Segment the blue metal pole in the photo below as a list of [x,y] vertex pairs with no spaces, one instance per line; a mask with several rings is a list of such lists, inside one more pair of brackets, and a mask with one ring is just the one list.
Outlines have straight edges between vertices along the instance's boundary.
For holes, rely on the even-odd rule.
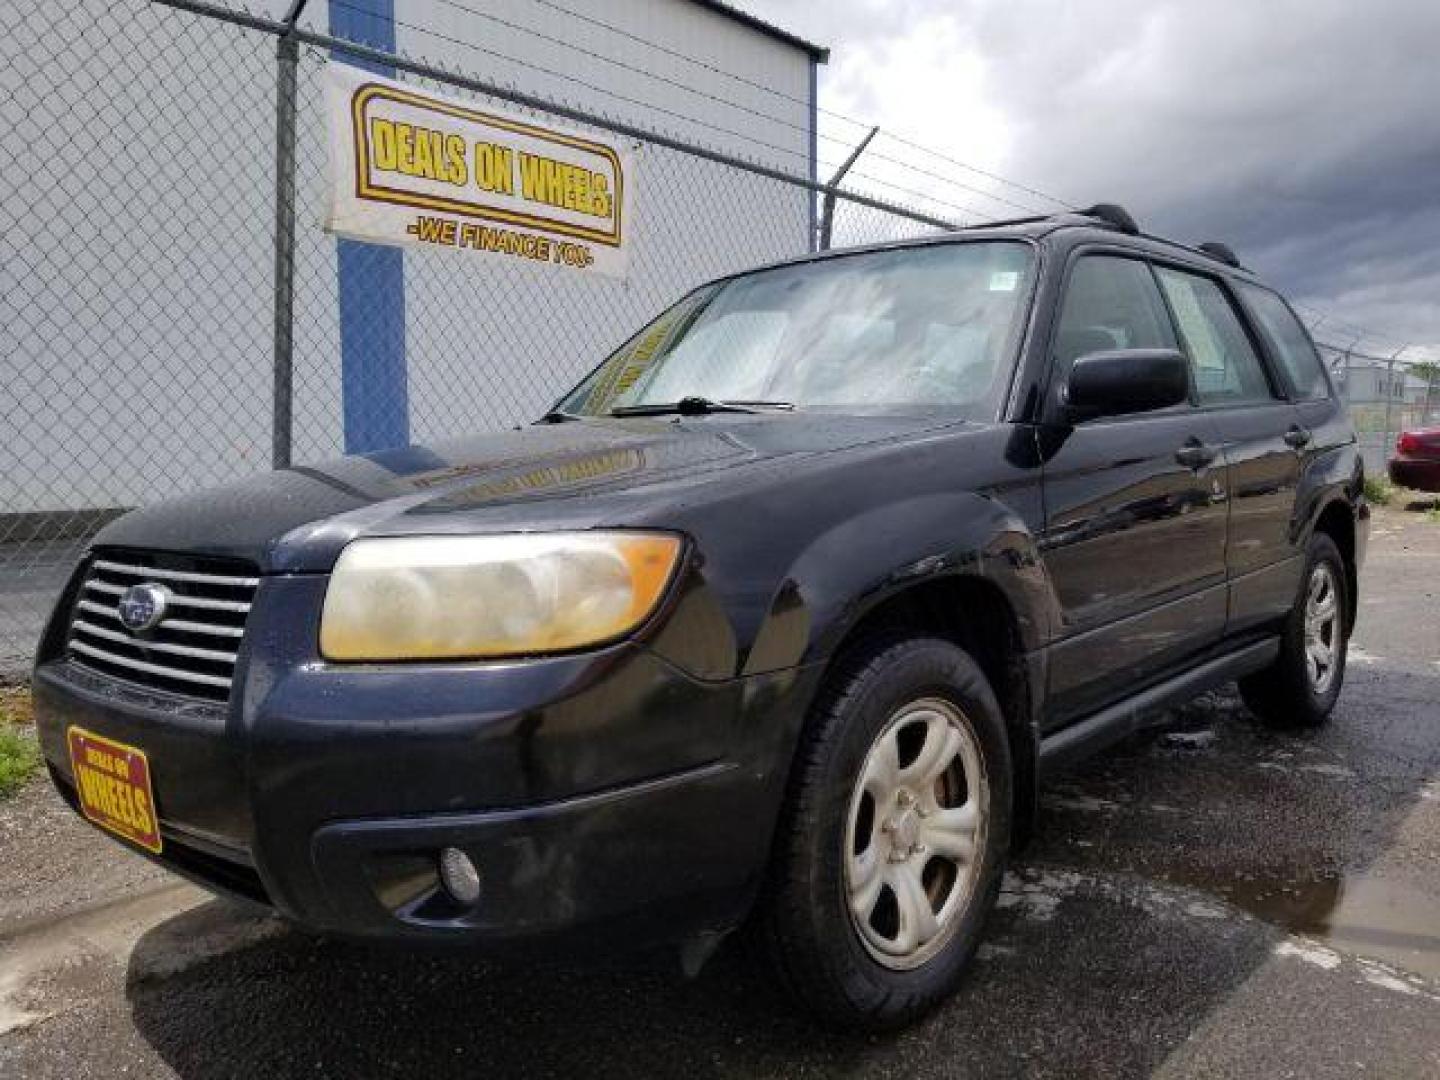
[[[345,452],[354,454],[403,446],[409,442],[408,374],[405,347],[405,292],[403,252],[398,248],[339,238],[337,245],[338,294]],[[393,0],[329,0],[330,34],[390,54],[396,50]],[[371,59],[341,54],[343,61],[391,78],[395,69]]]

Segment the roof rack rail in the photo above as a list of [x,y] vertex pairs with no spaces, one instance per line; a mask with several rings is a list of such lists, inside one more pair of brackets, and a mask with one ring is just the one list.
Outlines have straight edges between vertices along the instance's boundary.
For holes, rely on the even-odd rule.
[[1238,269],[1242,268],[1241,264],[1232,248],[1222,242],[1209,241],[1197,245],[1196,250],[1224,264]]
[[1049,221],[1060,215],[1050,214],[1037,214],[1021,217],[993,220],[978,221],[961,226],[955,231],[977,230],[1007,227]]
[[1112,203],[1100,203],[1086,209],[1077,211],[1079,215],[1096,219],[1110,225],[1122,232],[1137,236],[1140,232],[1138,224],[1133,216],[1120,205]]
[[1112,203],[1100,203],[1082,210],[1069,210],[1001,220],[978,222],[960,227],[960,231],[988,229],[1053,221],[1058,226],[1083,224],[1083,219],[1181,250],[1200,254],[1230,267],[1245,270],[1232,248],[1221,242],[1211,241],[1192,246],[1164,237],[1155,236],[1142,232],[1133,216],[1122,206]]
[[1139,235],[1140,231],[1135,219],[1119,204],[1102,203],[1083,210],[1063,210],[1051,213],[1042,213],[1006,219],[980,221],[961,226],[960,230],[973,230],[999,228],[1045,222],[1080,224],[1076,218],[1087,218],[1132,235]]

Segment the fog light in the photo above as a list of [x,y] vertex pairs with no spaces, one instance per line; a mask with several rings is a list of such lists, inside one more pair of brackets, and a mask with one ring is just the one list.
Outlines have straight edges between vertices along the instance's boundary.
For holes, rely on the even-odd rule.
[[458,902],[467,906],[472,905],[479,899],[481,888],[480,877],[477,869],[472,860],[461,850],[451,847],[446,847],[440,853],[438,864],[441,880],[447,892]]

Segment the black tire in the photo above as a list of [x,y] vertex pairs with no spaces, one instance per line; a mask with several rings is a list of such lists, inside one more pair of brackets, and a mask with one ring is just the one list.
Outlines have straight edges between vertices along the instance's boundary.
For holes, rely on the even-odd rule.
[[[1241,696],[1248,707],[1263,723],[1276,728],[1315,728],[1324,723],[1333,709],[1343,686],[1348,646],[1349,587],[1343,557],[1333,540],[1323,532],[1312,537],[1298,595],[1284,626],[1279,656],[1271,666],[1239,681]],[[1333,675],[1323,689],[1317,689],[1307,660],[1307,605],[1312,579],[1318,567],[1327,570],[1334,588],[1338,614],[1334,627],[1334,656]]]
[[[756,916],[759,937],[792,995],[819,1020],[849,1030],[891,1030],[917,1019],[956,987],[980,939],[983,924],[998,895],[1010,841],[1013,775],[1008,738],[1002,712],[982,671],[966,653],[943,639],[889,636],[848,651],[831,674],[812,711],[797,754],[789,794],[776,839],[771,873]],[[853,835],[847,831],[861,767],[881,737],[900,738],[892,720],[911,704],[929,700],[957,710],[971,750],[982,765],[986,825],[977,829],[973,871],[952,871],[969,884],[955,888],[955,904],[935,953],[908,970],[895,970],[877,961],[849,910],[846,870]],[[913,849],[921,881],[942,856],[921,845]]]

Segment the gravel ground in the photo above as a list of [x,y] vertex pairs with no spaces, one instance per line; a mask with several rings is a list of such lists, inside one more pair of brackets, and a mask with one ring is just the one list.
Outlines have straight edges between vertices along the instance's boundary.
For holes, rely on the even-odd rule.
[[425,1073],[434,1076],[1069,1076],[1440,1077],[1440,550],[1440,527],[1413,513],[1378,513],[1347,685],[1333,722],[1318,734],[1275,734],[1257,727],[1227,689],[1172,712],[1167,727],[1134,739],[1045,790],[1039,837],[1016,863],[971,975],[957,996],[930,1021],[893,1039],[842,1038],[807,1027],[740,949],[728,948],[692,982],[656,958],[603,967],[502,966],[474,956],[411,954],[312,938],[183,886],[78,822],[40,782],[0,808],[0,1076],[363,1077]]

